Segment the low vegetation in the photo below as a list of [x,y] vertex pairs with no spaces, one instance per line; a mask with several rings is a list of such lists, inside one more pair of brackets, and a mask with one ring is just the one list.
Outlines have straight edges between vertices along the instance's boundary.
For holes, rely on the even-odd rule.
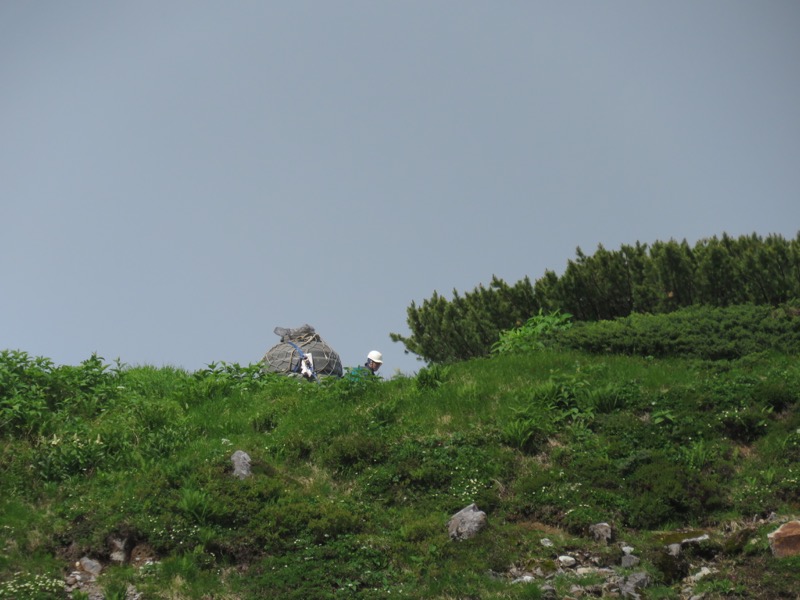
[[[318,384],[261,371],[260,365],[213,364],[199,371],[108,363],[96,355],[76,366],[60,366],[19,351],[0,351],[0,599],[69,598],[62,583],[78,559],[88,556],[105,566],[96,583],[107,599],[123,599],[134,590],[144,598],[198,599],[303,598],[539,598],[546,583],[562,599],[574,584],[591,585],[597,577],[559,568],[558,556],[592,557],[592,563],[631,573],[620,565],[621,545],[633,547],[651,581],[640,597],[680,599],[685,577],[713,560],[714,571],[695,586],[707,598],[797,598],[799,559],[772,557],[766,535],[800,511],[800,364],[797,359],[797,316],[789,309],[764,316],[754,307],[731,308],[729,314],[706,308],[668,317],[569,326],[567,314],[541,314],[503,335],[491,356],[448,365],[431,364],[412,377],[327,379]],[[449,516],[472,503],[488,514],[488,527],[474,538],[456,543],[447,534]],[[704,532],[710,540],[677,567],[663,562],[667,543]],[[111,560],[110,539],[121,539],[150,559],[142,562]],[[679,339],[700,322],[736,323],[686,344]],[[232,476],[231,455],[239,449],[251,456],[252,475],[241,480]],[[591,536],[590,525],[609,523],[616,535],[609,545]],[[767,336],[755,321],[780,322]],[[519,573],[535,574],[531,583],[512,583]],[[724,331],[736,331],[736,345],[725,342]],[[88,598],[87,592],[73,591],[72,598]]]
[[607,250],[601,245],[589,256],[577,247],[575,260],[568,260],[561,276],[549,269],[534,283],[527,277],[511,285],[494,276],[488,286],[481,285],[463,294],[454,289],[450,300],[436,292],[418,305],[413,302],[407,309],[407,324],[411,335],[390,334],[392,339],[403,344],[408,351],[432,362],[452,362],[487,356],[502,333],[521,326],[533,315],[558,311],[570,314],[576,322],[602,322],[637,315],[667,314],[693,306],[726,308],[750,304],[776,307],[800,297],[800,235],[800,231],[793,240],[774,235],[763,238],[755,234],[735,238],[726,234],[699,240],[691,247],[686,241],[657,241],[651,244],[622,245],[618,250]]

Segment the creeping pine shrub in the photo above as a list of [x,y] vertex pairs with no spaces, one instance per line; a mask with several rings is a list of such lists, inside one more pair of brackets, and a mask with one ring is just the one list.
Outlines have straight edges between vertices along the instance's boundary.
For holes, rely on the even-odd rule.
[[[357,535],[344,535],[339,537],[326,539],[322,542],[316,542],[306,536],[297,536],[284,553],[265,556],[261,561],[251,565],[244,585],[251,597],[276,597],[299,600],[331,598],[352,598],[385,597],[380,591],[393,587],[396,574],[389,560],[390,554],[383,545],[361,538]],[[403,596],[402,589],[387,597]]]
[[326,446],[322,451],[323,463],[326,467],[337,473],[346,474],[360,470],[372,464],[381,462],[386,453],[385,443],[379,438],[360,431],[356,431],[334,437],[329,440]]
[[627,480],[628,492],[630,499],[625,515],[628,526],[639,528],[656,528],[668,522],[674,521],[700,519],[725,505],[722,484],[715,475],[686,469],[682,465],[673,463],[665,454],[654,452],[649,461],[637,468]]
[[719,414],[718,418],[723,430],[731,439],[744,443],[751,443],[766,433],[772,408],[757,406],[749,406],[742,408],[725,409]]
[[800,349],[800,319],[783,317],[769,306],[755,305],[739,305],[720,307],[693,305],[668,313],[651,315],[635,313],[608,321],[588,322],[577,322],[575,327],[558,331],[556,338],[558,343],[566,347],[598,353],[613,353],[654,357],[681,356],[714,360],[735,359],[757,352],[768,350],[796,354]]
[[752,394],[753,401],[757,404],[768,407],[777,412],[781,412],[797,403],[800,398],[800,390],[796,389],[792,383],[788,380],[790,376],[785,372],[781,373],[777,373],[771,378],[765,381],[760,381],[753,387]]
[[550,469],[546,470],[535,471],[528,475],[519,478],[514,484],[514,493],[511,503],[511,513],[518,518],[533,518],[549,524],[557,524],[563,516],[565,506],[569,506],[570,496],[574,490],[572,485],[564,480],[563,473]]

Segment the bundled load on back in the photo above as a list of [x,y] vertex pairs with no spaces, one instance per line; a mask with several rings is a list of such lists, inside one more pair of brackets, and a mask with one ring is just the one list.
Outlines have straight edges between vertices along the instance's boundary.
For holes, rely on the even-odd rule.
[[263,359],[265,371],[305,377],[309,379],[317,379],[322,376],[333,376],[342,377],[343,369],[339,355],[317,334],[312,326],[307,324],[297,328],[288,328],[276,327],[273,332],[280,337],[280,342],[267,351]]

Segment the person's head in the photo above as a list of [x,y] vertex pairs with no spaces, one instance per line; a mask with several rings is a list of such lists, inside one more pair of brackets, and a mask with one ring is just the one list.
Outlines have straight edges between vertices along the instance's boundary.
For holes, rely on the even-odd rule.
[[382,364],[382,355],[378,350],[373,350],[368,353],[367,358],[367,367],[371,369],[373,372],[377,372]]

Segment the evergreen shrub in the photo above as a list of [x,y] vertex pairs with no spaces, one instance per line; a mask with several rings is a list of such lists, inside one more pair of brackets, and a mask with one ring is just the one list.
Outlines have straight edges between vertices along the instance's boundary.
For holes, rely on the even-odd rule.
[[777,311],[767,305],[740,305],[721,307],[694,305],[668,313],[650,315],[636,313],[612,320],[575,322],[573,327],[554,333],[556,342],[565,347],[597,353],[608,353],[657,357],[661,358],[673,356],[714,360],[735,359],[758,352],[768,350],[790,354],[800,354],[800,318],[792,313]]

